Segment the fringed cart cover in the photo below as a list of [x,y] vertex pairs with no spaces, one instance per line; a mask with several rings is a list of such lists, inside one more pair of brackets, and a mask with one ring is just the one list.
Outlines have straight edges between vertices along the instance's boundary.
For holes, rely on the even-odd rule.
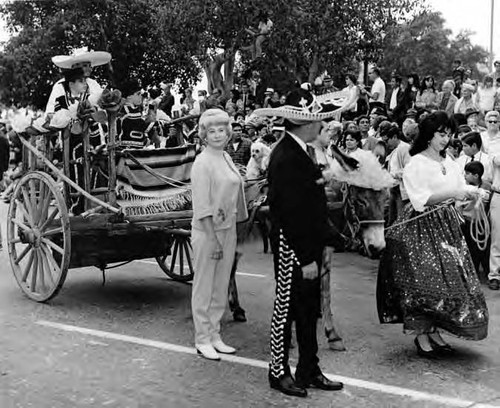
[[198,152],[196,145],[188,145],[173,148],[150,150],[125,150],[117,166],[117,183],[118,203],[125,211],[126,215],[145,215],[166,212],[187,210],[192,208],[192,202],[190,184],[190,176],[193,163]]

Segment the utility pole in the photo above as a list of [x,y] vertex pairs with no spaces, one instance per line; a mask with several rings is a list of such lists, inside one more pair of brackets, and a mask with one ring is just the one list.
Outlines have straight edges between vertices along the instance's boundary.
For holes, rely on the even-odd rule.
[[489,67],[487,67],[491,70],[493,66],[493,46],[494,26],[494,1],[496,0],[491,0],[491,10],[490,31],[490,44],[489,63]]

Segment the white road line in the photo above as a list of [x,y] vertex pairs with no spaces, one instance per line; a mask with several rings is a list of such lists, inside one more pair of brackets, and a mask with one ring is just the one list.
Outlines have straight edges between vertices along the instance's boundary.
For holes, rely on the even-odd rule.
[[[449,406],[466,408],[470,407],[479,408],[500,408],[500,405],[483,404],[478,402],[470,401],[413,390],[354,378],[331,374],[324,374],[333,381],[341,381],[346,385],[399,396],[421,401],[429,401]],[[76,326],[41,320],[35,323],[39,325],[69,332],[73,332],[105,339],[113,340],[166,350],[174,352],[194,355],[198,354],[194,348],[126,335],[103,331],[84,328]],[[259,360],[231,355],[221,355],[221,359],[225,361],[259,368],[268,369],[268,362]]]
[[[257,278],[265,278],[269,277],[267,275],[250,273],[246,272],[237,272],[236,274],[240,276],[254,277]],[[158,266],[157,262],[153,261],[143,260],[136,260],[135,262],[145,263],[148,264],[154,265]],[[189,268],[185,266],[184,269],[188,269]],[[179,266],[177,263],[176,266]]]

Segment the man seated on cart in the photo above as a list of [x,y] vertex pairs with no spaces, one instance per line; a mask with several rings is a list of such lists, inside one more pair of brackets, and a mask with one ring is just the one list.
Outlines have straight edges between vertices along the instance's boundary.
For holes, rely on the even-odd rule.
[[143,116],[143,99],[142,88],[138,79],[129,79],[120,86],[120,90],[125,101],[123,107],[121,108],[117,122],[117,132],[120,148],[125,149],[141,149],[151,144],[151,142],[156,136],[154,126],[157,106],[154,101],[151,101],[147,115]]

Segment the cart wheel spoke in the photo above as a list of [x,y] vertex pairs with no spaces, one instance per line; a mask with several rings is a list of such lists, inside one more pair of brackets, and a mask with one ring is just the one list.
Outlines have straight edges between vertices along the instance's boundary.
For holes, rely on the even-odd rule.
[[63,228],[61,227],[59,228],[57,228],[43,232],[41,236],[44,237],[46,237],[54,235],[60,234],[63,232]]
[[15,264],[19,264],[22,260],[33,248],[32,246],[28,244],[27,246],[19,256],[14,260],[17,263]]
[[45,230],[55,218],[59,213],[59,209],[60,208],[56,207],[45,221],[40,228],[40,231],[45,231]]
[[27,265],[26,266],[23,273],[22,278],[22,282],[26,282],[29,275],[29,273],[33,264],[35,252],[33,250],[30,254]]
[[188,245],[189,241],[190,240],[186,240],[184,243],[186,255],[187,262],[189,267],[190,274],[193,275],[194,273],[194,269],[192,263],[191,257],[191,253],[189,249],[190,247],[190,245]]
[[37,250],[38,258],[38,264],[39,284],[39,293],[44,293],[46,289],[45,280],[45,272],[43,265],[43,257],[42,252],[39,247]]
[[179,245],[179,244],[178,240],[175,240],[174,249],[171,260],[170,269],[172,271],[174,271],[176,258],[177,257],[177,253]]
[[24,216],[26,217],[29,223],[33,226],[34,224],[33,214],[34,212],[33,206],[31,201],[29,193],[24,185],[23,187],[22,185],[21,190],[23,198],[23,202],[19,204],[21,205],[20,206]]
[[27,232],[31,232],[32,230],[32,229],[20,221],[16,219],[12,219],[11,222],[15,224],[24,231]]
[[40,240],[51,248],[58,252],[62,255],[64,255],[64,249],[59,246],[49,239],[43,238]]
[[46,245],[42,244],[41,247],[46,257],[47,261],[51,268],[55,273],[57,278],[60,274],[61,270],[50,249]]
[[42,243],[40,247],[40,257],[42,261],[42,264],[43,270],[47,272],[46,277],[48,278],[50,287],[54,286],[56,284],[52,275],[53,271],[53,267],[50,266],[45,248]]
[[181,276],[185,275],[184,270],[184,260],[185,244],[185,240],[181,238],[180,240],[179,257],[179,275]]
[[36,293],[36,287],[38,275],[39,260],[38,259],[38,251],[39,250],[35,249],[34,253],[33,270],[31,276],[31,282],[30,286],[32,291]]

